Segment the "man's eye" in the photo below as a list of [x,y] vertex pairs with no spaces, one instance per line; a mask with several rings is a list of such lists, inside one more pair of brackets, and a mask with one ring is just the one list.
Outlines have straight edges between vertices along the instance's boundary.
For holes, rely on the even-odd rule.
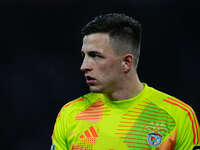
[[94,54],[92,54],[91,57],[100,57],[98,55]]
[[90,56],[94,58],[98,58],[96,57],[102,58],[102,56],[96,53],[90,53]]

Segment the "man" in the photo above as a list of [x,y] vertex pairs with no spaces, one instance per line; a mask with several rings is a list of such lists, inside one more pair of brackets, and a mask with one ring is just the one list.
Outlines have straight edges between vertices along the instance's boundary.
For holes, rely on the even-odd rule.
[[140,53],[141,31],[141,26],[139,22],[123,14],[107,14],[97,17],[86,25],[82,30],[83,38],[83,43],[81,52],[83,56],[83,62],[81,66],[81,70],[84,74],[88,85],[91,92],[66,104],[59,113],[56,121],[52,138],[52,149],[59,150],[136,150],[141,150],[145,149],[150,150],[187,150],[198,149],[200,145],[200,134],[199,125],[195,114],[191,107],[179,100],[173,97],[148,86],[147,84],[141,83],[136,71]]

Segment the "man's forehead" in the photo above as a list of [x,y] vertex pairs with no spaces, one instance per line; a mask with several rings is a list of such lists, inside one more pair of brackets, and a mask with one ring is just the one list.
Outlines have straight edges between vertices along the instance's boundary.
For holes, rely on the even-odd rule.
[[111,48],[111,46],[109,42],[109,38],[108,34],[104,33],[95,33],[93,34],[92,34],[84,36],[83,41],[83,43],[81,51],[85,52],[88,51],[86,52],[91,51],[96,51],[103,52],[103,50]]

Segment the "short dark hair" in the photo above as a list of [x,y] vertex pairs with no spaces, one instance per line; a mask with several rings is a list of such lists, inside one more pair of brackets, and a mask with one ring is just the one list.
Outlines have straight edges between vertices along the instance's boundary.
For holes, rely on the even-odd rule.
[[139,60],[140,51],[141,37],[142,28],[140,22],[124,14],[118,13],[108,13],[110,14],[106,14],[95,17],[95,18],[83,27],[81,33],[83,37],[90,34],[97,33],[108,33],[109,37],[111,37],[112,45],[116,48],[114,48],[117,53],[120,54],[129,53],[133,54],[135,59],[134,60],[134,61],[136,68]]

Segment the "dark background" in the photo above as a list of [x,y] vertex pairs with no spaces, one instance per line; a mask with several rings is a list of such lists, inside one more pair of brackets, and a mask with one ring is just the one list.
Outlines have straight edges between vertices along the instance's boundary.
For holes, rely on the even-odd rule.
[[192,0],[189,1],[185,0],[180,1],[172,0],[109,0],[94,1],[80,0],[21,0],[0,0],[0,36],[1,40],[0,49],[0,80],[1,120],[1,147],[5,147],[6,150],[41,150],[50,149],[51,139],[50,139],[56,116],[62,106],[69,101],[82,95],[88,92],[83,76],[79,70],[82,60],[80,55],[80,51],[82,42],[80,34],[81,27],[97,15],[110,12],[122,12],[139,19],[143,26],[143,32],[142,51],[139,64],[138,72],[141,80],[158,89],[177,97],[192,106],[200,120],[199,86],[200,82],[200,56],[199,52],[200,48],[200,24],[199,20],[200,16],[199,12],[200,6],[198,1]]

